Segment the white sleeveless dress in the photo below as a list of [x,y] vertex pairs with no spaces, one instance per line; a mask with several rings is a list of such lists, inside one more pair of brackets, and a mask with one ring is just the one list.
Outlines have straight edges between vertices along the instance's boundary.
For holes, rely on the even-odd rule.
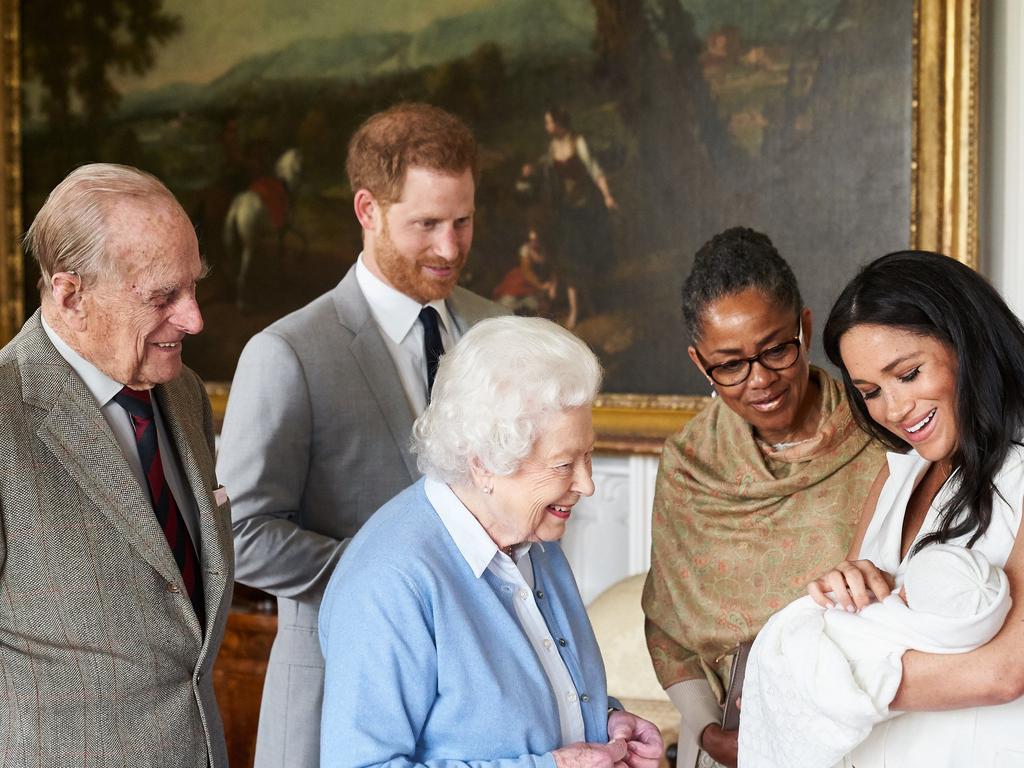
[[[1005,705],[938,712],[907,712],[875,727],[868,738],[846,758],[846,765],[858,768],[965,768],[1024,768],[1024,702],[1023,698]],[[899,584],[908,560],[900,557],[903,518],[911,493],[931,464],[913,451],[907,454],[888,453],[889,477],[883,488],[861,548],[860,558],[872,560],[879,568],[893,574]],[[995,484],[1000,493],[993,500],[992,521],[985,535],[972,546],[997,566],[1005,566],[1020,525],[1024,500],[1024,448],[1015,445],[997,475]],[[938,511],[951,492],[954,479],[941,489],[926,516],[917,539],[936,528]],[[966,545],[969,535],[949,542]],[[1013,600],[1024,596],[1012,595]]]

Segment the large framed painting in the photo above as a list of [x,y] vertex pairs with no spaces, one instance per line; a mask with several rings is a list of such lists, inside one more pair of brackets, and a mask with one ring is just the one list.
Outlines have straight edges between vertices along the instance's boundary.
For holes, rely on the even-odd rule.
[[258,330],[334,285],[359,254],[360,238],[343,169],[346,138],[367,115],[399,100],[428,100],[460,114],[474,129],[482,149],[474,248],[463,282],[520,313],[546,315],[570,327],[599,353],[608,375],[596,419],[605,449],[652,450],[705,401],[706,385],[686,358],[678,290],[700,243],[736,223],[766,231],[793,266],[819,322],[846,279],[873,255],[912,245],[942,250],[972,264],[976,261],[978,0],[379,0],[374,3],[256,3],[245,0],[0,1],[3,23],[2,164],[1,336],[8,339],[38,303],[34,266],[23,259],[16,240],[49,191],[74,165],[97,160],[136,164],[165,180],[192,216],[213,273],[199,288],[207,329],[186,345],[186,360],[222,399],[244,341]]

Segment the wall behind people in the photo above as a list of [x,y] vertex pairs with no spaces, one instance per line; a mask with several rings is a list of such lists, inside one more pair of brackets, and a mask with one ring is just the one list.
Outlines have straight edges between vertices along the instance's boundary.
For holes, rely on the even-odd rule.
[[1017,0],[991,0],[983,9],[983,33],[981,83],[981,185],[982,205],[979,218],[982,260],[981,268],[1019,316],[1024,316],[1024,181],[1024,146],[1019,138],[1024,134],[1024,94],[1020,86],[1024,73],[1024,5]]

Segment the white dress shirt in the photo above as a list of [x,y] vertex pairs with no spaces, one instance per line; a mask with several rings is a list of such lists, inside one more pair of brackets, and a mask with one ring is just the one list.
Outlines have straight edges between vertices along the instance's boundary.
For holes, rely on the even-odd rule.
[[[41,318],[44,331],[57,350],[83,382],[96,401],[100,409],[146,498],[150,498],[149,487],[141,465],[133,424],[127,411],[115,402],[113,398],[124,386],[113,380],[76,352]],[[198,554],[200,550],[198,515],[193,496],[187,484],[177,459],[177,454],[162,420],[157,398],[153,397],[152,402],[155,418],[158,442],[164,474]]]
[[511,558],[499,549],[480,523],[446,484],[427,478],[425,482],[425,494],[477,579],[487,570],[512,587],[517,618],[545,671],[557,705],[563,746],[585,740],[585,728],[577,690],[535,600],[532,564],[529,553],[530,542],[516,547]]
[[424,305],[388,285],[370,271],[361,252],[355,269],[357,282],[383,335],[386,347],[397,368],[402,385],[414,414],[418,416],[425,409],[427,401],[427,363],[424,350],[424,331],[419,319],[420,311],[426,306],[431,306],[437,311],[439,318],[439,328],[444,348],[448,351],[460,336],[443,299]]

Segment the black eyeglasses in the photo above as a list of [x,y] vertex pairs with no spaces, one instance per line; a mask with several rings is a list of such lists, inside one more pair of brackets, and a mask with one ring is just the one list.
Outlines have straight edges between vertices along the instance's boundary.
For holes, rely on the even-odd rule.
[[799,358],[803,340],[798,336],[764,350],[757,354],[747,358],[730,360],[723,363],[709,366],[698,350],[696,354],[705,368],[705,373],[719,386],[734,386],[742,383],[749,377],[753,363],[757,362],[767,369],[775,371],[781,371],[793,366]]

